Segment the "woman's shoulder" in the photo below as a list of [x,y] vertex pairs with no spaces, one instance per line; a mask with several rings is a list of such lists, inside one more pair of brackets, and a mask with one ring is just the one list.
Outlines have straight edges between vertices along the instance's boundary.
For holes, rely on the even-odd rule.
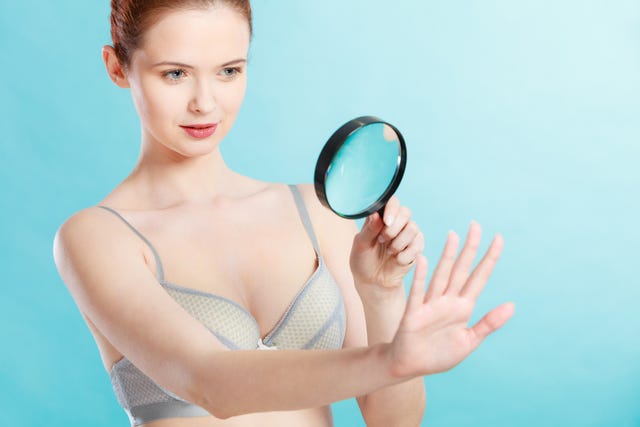
[[65,219],[58,228],[56,234],[61,233],[73,234],[81,230],[84,232],[91,230],[91,233],[101,233],[107,235],[111,233],[113,228],[118,228],[113,226],[114,221],[109,220],[114,216],[101,207],[101,203],[96,205],[88,206],[74,212]]
[[72,213],[61,223],[56,232],[56,236],[64,235],[70,237],[76,235],[81,231],[85,232],[91,230],[91,232],[105,230],[102,226],[107,222],[104,214],[102,213],[103,209],[98,208],[98,206],[88,206]]
[[117,243],[121,248],[125,245],[139,246],[137,242],[119,221],[115,219],[113,214],[96,205],[86,207],[73,213],[61,223],[54,235],[53,247],[56,263],[63,262],[69,262],[76,258],[77,254],[91,250],[100,245],[111,245]]

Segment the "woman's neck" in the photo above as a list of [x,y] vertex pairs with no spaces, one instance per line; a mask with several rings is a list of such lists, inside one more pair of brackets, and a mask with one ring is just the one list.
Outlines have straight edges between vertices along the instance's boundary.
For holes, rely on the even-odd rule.
[[124,182],[134,188],[140,203],[155,209],[162,209],[182,205],[199,205],[211,203],[220,197],[233,197],[255,185],[256,181],[238,174],[228,168],[218,148],[208,154],[187,158],[165,148],[166,154],[160,150],[142,150],[138,162],[132,172]]

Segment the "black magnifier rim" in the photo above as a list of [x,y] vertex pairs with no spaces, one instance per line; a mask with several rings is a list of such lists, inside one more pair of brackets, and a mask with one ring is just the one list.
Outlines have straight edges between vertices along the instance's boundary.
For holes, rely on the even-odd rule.
[[[397,189],[403,177],[406,166],[406,147],[404,139],[399,130],[393,125],[374,116],[361,116],[346,123],[333,133],[325,145],[320,153],[316,166],[314,177],[314,185],[316,193],[321,202],[339,216],[348,219],[356,219],[365,217],[383,208]],[[365,209],[355,214],[345,214],[334,210],[327,198],[325,186],[328,169],[333,159],[344,143],[353,133],[363,127],[375,123],[381,123],[387,125],[393,129],[398,137],[400,146],[400,150],[396,172],[390,184],[380,198],[374,203]]]

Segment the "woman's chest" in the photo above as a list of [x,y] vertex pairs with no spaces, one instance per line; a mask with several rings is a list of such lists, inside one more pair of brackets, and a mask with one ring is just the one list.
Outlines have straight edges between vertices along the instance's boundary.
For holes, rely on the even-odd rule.
[[227,217],[227,221],[216,221],[166,222],[163,226],[149,232],[153,237],[153,245],[158,255],[157,259],[150,251],[144,255],[152,272],[157,270],[156,263],[161,263],[163,274],[161,282],[219,297],[225,302],[234,303],[248,313],[258,326],[259,334],[263,337],[273,329],[299,294],[318,271],[319,266],[316,252],[303,226],[296,221],[267,223],[259,221],[232,220]]

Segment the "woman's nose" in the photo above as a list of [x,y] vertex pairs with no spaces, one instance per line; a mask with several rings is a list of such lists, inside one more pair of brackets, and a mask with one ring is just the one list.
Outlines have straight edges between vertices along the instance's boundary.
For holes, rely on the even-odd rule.
[[204,82],[197,85],[191,99],[189,107],[191,111],[202,114],[206,114],[212,112],[216,107],[215,95],[213,89],[209,83]]

